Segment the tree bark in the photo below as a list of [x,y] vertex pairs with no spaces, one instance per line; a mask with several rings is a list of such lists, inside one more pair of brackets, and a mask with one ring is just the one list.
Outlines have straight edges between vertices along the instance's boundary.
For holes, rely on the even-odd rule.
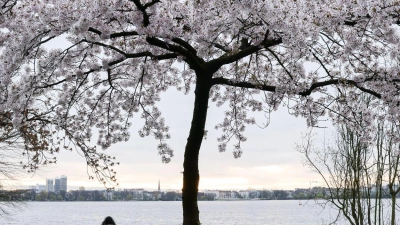
[[392,200],[391,203],[392,204],[391,207],[391,225],[395,225],[396,223],[396,217],[395,219],[396,211],[396,193],[390,193],[392,194],[391,199]]
[[200,178],[199,174],[198,165],[199,152],[203,138],[208,107],[209,93],[211,86],[211,75],[207,78],[203,76],[197,76],[195,92],[195,99],[192,122],[185,150],[183,168],[184,166],[182,196],[183,214],[183,225],[198,225],[200,224],[198,207],[197,202],[198,187]]

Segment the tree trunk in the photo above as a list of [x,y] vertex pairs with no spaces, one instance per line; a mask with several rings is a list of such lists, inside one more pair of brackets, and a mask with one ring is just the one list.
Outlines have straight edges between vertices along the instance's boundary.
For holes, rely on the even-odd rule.
[[391,207],[391,225],[395,225],[396,221],[395,219],[397,218],[395,218],[396,212],[396,193],[391,193],[392,197],[391,195],[391,201],[392,199],[391,204],[392,204]]
[[209,80],[203,77],[197,76],[197,79],[195,93],[195,99],[192,122],[189,135],[185,149],[183,168],[184,166],[182,196],[183,212],[183,225],[196,225],[200,224],[198,207],[197,202],[198,187],[200,178],[198,167],[198,161],[199,153],[204,134],[204,130],[205,126],[208,107],[209,92],[211,86]]

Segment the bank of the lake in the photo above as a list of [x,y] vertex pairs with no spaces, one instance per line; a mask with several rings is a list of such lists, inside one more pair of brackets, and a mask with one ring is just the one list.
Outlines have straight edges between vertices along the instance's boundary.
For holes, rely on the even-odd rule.
[[[23,209],[13,213],[7,220],[7,224],[20,225],[30,225],[34,224],[47,225],[74,225],[78,224],[93,225],[99,225],[104,217],[108,216],[112,216],[118,225],[179,225],[182,221],[182,211],[181,202],[165,202],[159,201],[155,202],[133,201],[131,202],[27,202]],[[329,209],[324,210],[313,201],[304,201],[292,200],[280,201],[271,200],[267,201],[208,201],[199,202],[201,221],[203,225],[269,225],[310,225],[329,224],[335,215],[335,210]]]

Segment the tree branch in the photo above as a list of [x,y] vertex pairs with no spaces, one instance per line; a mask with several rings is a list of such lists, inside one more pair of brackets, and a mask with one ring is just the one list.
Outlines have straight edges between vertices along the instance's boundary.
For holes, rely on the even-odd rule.
[[[121,37],[133,36],[137,36],[139,34],[135,31],[122,31],[124,32],[119,32],[111,34],[110,33],[110,37],[111,39]],[[100,36],[102,33],[101,31],[96,29],[92,27],[89,27],[88,31],[96,34]]]
[[276,86],[272,86],[263,84],[254,84],[247,82],[240,82],[232,81],[232,80],[221,77],[215,77],[217,78],[213,78],[211,82],[213,86],[214,85],[224,85],[238,87],[248,88],[261,90],[265,91],[274,92],[276,91]]
[[196,55],[197,53],[196,49],[195,49],[187,42],[180,38],[172,38],[172,41],[180,45],[186,49],[193,54]]
[[[376,92],[365,88],[358,85],[355,81],[351,80],[345,80],[333,79],[331,80],[324,81],[313,83],[310,88],[304,91],[297,93],[298,95],[303,96],[309,96],[315,89],[331,85],[336,85],[341,83],[346,84],[350,84],[362,91],[372,95],[380,99],[382,95]],[[232,80],[220,77],[217,77],[212,79],[212,85],[225,85],[229,86],[238,87],[248,88],[262,90],[262,91],[275,92],[276,90],[276,86],[267,85],[263,84],[254,84],[247,82],[240,82],[232,81]]]
[[276,38],[278,39],[267,40],[267,38],[264,42],[262,46],[257,46],[251,45],[248,47],[234,54],[229,55],[225,55],[213,60],[212,60],[208,63],[209,65],[210,66],[216,70],[217,70],[223,65],[229,64],[237,61],[245,57],[257,52],[263,48],[267,48],[278,45],[282,43],[282,39],[280,38]]
[[214,43],[213,46],[225,52],[226,53],[230,51],[223,46],[217,43]]
[[194,55],[188,50],[180,46],[169,44],[155,37],[146,37],[146,41],[150,44],[164,49],[175,53],[179,53],[181,55],[185,57],[185,61],[190,65],[192,69],[197,70],[202,70],[203,68],[204,60]]
[[[162,60],[175,58],[179,55],[178,54],[174,53],[165,54],[161,55],[154,55],[153,53],[146,51],[148,52],[131,53],[127,53],[113,46],[109,45],[99,42],[91,42],[87,40],[83,40],[82,42],[86,42],[92,44],[98,45],[103,47],[111,49],[121,54],[126,58],[136,58],[145,57],[147,56],[152,58],[153,59]],[[118,61],[115,61],[111,64],[108,65],[111,66],[123,61],[122,59],[122,61],[116,60]]]
[[152,0],[152,1],[147,3],[143,5],[142,4],[140,1],[141,0],[129,0],[135,4],[139,11],[141,11],[143,15],[143,26],[146,27],[150,24],[150,20],[149,22],[150,15],[147,13],[146,9],[151,6],[161,1],[159,0]]

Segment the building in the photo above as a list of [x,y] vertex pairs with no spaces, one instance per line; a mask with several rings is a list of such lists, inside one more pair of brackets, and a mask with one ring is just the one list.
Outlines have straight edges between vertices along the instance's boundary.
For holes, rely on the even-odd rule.
[[43,185],[36,184],[36,189],[38,192],[45,191],[46,191],[46,187],[47,186]]
[[107,190],[103,192],[103,196],[104,196],[106,200],[111,201],[109,200],[113,200],[113,197],[114,191],[111,191]]
[[54,184],[54,192],[56,192],[56,193],[60,191],[61,185],[61,179],[57,177],[56,179],[55,177]]
[[36,191],[36,193],[40,193],[42,191],[46,191],[46,185],[41,185],[37,184],[32,186],[31,187],[30,185],[28,189]]
[[214,200],[217,199],[219,199],[219,190],[206,190],[205,189],[204,194],[210,196],[214,196]]
[[132,194],[134,200],[143,200],[144,196],[144,191],[146,190],[142,189],[124,189],[124,191],[128,191],[131,195]]
[[261,191],[259,190],[255,190],[251,189],[253,190],[248,190],[248,195],[250,199],[259,199],[261,195]]
[[241,198],[245,199],[249,199],[249,191],[245,190],[241,190],[240,192],[239,190],[239,196],[240,194]]
[[60,190],[63,191],[67,191],[67,176],[61,175],[60,178]]
[[46,191],[49,192],[54,192],[54,188],[53,179],[46,179]]
[[236,196],[236,192],[232,191],[219,190],[219,195],[218,199],[234,199],[238,198]]

